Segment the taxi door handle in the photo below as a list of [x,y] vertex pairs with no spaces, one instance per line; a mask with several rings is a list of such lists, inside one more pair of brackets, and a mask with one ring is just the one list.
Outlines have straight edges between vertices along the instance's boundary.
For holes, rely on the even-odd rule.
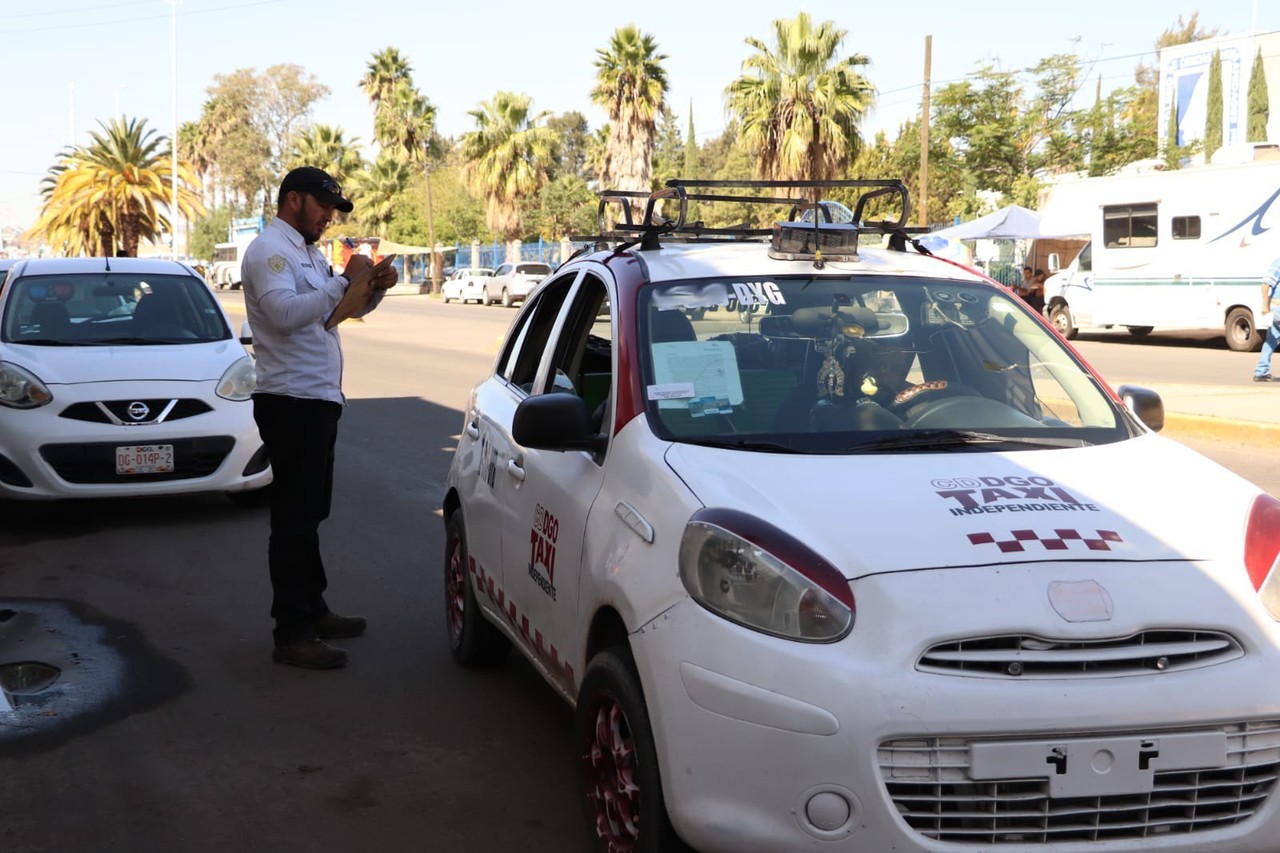
[[522,482],[525,480],[525,471],[523,465],[523,457],[512,459],[507,461],[507,472],[515,479]]
[[480,432],[475,421],[469,421],[465,427],[465,432],[468,437],[474,440],[479,438]]

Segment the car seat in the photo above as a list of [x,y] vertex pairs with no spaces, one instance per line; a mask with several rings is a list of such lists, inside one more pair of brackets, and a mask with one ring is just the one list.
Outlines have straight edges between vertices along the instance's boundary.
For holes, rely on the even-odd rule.
[[133,317],[133,323],[138,335],[153,335],[165,337],[196,337],[183,321],[180,301],[176,293],[164,290],[157,290],[142,297],[135,306]]
[[681,310],[667,310],[650,313],[650,338],[653,343],[678,342],[691,342],[697,340],[697,335],[688,317]]
[[30,324],[36,327],[38,336],[44,338],[57,338],[67,335],[71,330],[71,324],[65,304],[58,302],[39,302],[33,306],[30,316]]

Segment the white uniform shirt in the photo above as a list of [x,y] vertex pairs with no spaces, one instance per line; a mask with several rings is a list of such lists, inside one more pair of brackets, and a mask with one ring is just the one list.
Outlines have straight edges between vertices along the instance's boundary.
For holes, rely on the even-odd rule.
[[[344,294],[347,280],[335,276],[320,251],[291,226],[276,217],[246,249],[242,265],[244,297],[256,356],[257,392],[345,403],[342,391],[342,353],[338,329],[326,330],[323,325]],[[367,313],[380,302],[382,293],[376,290],[370,305],[359,314]]]

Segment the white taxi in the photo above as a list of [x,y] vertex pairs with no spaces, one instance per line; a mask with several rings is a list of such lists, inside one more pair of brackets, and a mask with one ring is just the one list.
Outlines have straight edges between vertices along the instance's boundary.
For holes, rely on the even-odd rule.
[[127,258],[25,259],[14,266],[0,294],[0,498],[25,500],[88,497],[147,496],[201,492],[225,492],[234,502],[256,504],[273,478],[269,458],[253,420],[251,395],[256,383],[254,363],[207,284],[186,265],[168,260]]
[[[443,504],[447,536],[444,589],[451,654],[464,666],[496,662],[512,643],[574,708],[590,832],[601,851],[1056,851],[1275,851],[1280,832],[1276,784],[1280,769],[1280,500],[1161,435],[1159,397],[1138,387],[1113,391],[1057,334],[1003,285],[917,249],[906,229],[908,198],[901,183],[843,182],[840,187],[901,198],[898,221],[858,226],[793,219],[764,232],[711,232],[676,215],[621,229],[617,244],[574,258],[549,276],[517,317],[489,375],[471,393]],[[682,207],[710,182],[678,182],[661,194]],[[858,248],[858,235],[885,231],[890,248]]]

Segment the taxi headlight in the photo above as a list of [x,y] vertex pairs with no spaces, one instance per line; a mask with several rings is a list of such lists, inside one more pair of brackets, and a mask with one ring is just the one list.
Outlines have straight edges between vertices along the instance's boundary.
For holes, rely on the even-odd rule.
[[748,628],[782,638],[808,642],[831,642],[846,636],[855,621],[855,605],[850,585],[837,570],[793,537],[744,513],[724,509],[699,511],[686,526],[680,549],[679,568],[683,585],[695,601],[724,618]]
[[23,409],[35,408],[48,404],[53,398],[51,391],[38,377],[18,365],[7,362],[0,362],[0,405],[10,408]]
[[249,399],[256,387],[256,371],[253,359],[246,355],[229,366],[219,381],[216,390],[217,396],[234,401],[243,401]]

